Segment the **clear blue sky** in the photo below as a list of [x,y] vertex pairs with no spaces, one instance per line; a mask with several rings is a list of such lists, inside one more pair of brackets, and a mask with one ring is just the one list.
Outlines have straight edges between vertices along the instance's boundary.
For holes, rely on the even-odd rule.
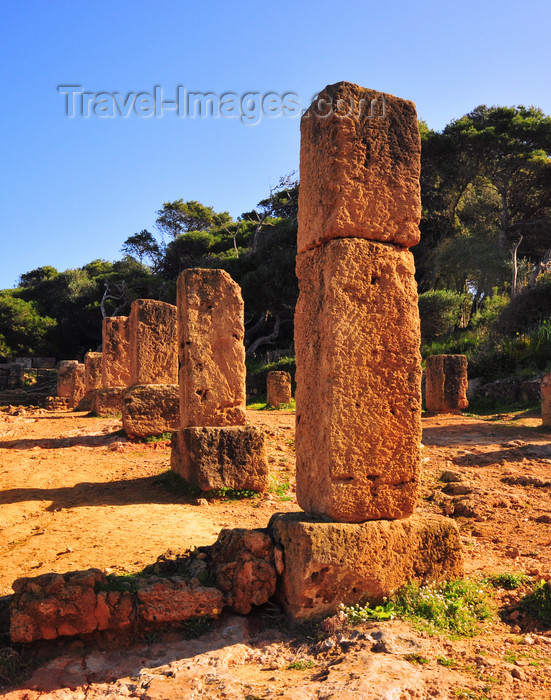
[[178,84],[190,91],[222,93],[296,93],[305,107],[323,86],[343,79],[415,101],[420,117],[436,130],[480,104],[535,105],[551,115],[551,6],[547,0],[513,2],[506,0],[466,0],[459,2],[424,0],[314,2],[281,0],[269,3],[236,0],[203,2],[134,0],[3,0],[0,73],[3,88],[0,121],[3,160],[1,189],[3,202],[0,224],[2,251],[0,288],[14,287],[20,274],[47,264],[62,269],[79,267],[96,258],[117,260],[125,238],[146,227],[152,231],[156,212],[165,200],[195,199],[236,216],[254,206],[282,176],[299,167],[299,119],[288,116],[262,117],[254,126],[233,118],[179,118],[172,112],[144,119],[132,111],[128,118],[66,117],[64,96],[57,91],[57,85],[78,85],[91,93],[151,93],[155,85],[163,86],[165,100],[174,98]]

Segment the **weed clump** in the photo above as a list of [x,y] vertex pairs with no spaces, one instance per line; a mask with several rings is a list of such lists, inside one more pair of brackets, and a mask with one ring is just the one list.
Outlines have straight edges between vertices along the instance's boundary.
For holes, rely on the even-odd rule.
[[533,588],[531,593],[527,594],[521,601],[521,608],[532,617],[542,622],[546,625],[551,626],[551,589],[549,582],[541,581]]

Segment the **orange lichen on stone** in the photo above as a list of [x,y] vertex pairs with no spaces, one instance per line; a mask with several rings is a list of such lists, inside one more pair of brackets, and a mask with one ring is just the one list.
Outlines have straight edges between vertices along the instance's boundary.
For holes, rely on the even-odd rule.
[[420,462],[421,414],[421,382],[420,331],[413,257],[411,253],[386,244],[357,239],[346,238],[298,255],[297,264],[300,292],[295,318],[295,343],[297,356],[296,423],[297,497],[300,506],[307,512],[324,514],[340,522],[361,522],[367,520],[404,518],[412,513],[417,500]]
[[108,317],[103,320],[102,331],[102,382],[103,388],[120,387],[127,387],[130,383],[130,375],[129,332],[128,317],[122,316],[118,317]]
[[147,299],[139,299],[132,302],[129,320],[130,354],[130,384],[178,384],[178,362],[176,318],[176,306],[164,302]]
[[245,424],[245,387],[244,306],[239,285],[225,271],[216,269],[187,269],[178,277],[178,327],[180,366],[180,395],[181,427],[200,426],[232,426]]
[[303,252],[337,238],[352,237],[392,243],[402,247],[409,247],[419,242],[418,226],[421,213],[420,188],[420,139],[415,106],[412,102],[345,82],[326,86],[301,119],[301,135],[298,252]]

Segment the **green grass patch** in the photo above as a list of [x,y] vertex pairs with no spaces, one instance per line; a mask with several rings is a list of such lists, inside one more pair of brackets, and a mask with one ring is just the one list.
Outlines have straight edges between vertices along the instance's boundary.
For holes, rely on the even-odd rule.
[[296,670],[300,671],[312,668],[315,666],[315,662],[312,660],[299,660],[292,663],[287,666],[287,670]]
[[206,496],[227,500],[232,500],[253,499],[259,497],[260,493],[252,490],[242,489],[236,489],[225,487],[214,489],[208,492],[204,492]]
[[267,405],[266,401],[262,401],[256,400],[247,404],[247,408],[251,410],[264,410],[268,411],[287,410],[296,410],[296,403],[294,398],[292,398],[290,403],[286,404],[281,404],[277,407],[269,406]]
[[278,497],[278,500],[283,501],[287,501],[292,500],[292,497],[287,495],[287,491],[288,491],[290,487],[290,483],[287,481],[282,481],[274,477],[270,477],[269,493],[271,493]]
[[493,610],[489,600],[489,590],[483,582],[469,579],[458,579],[441,583],[435,583],[422,586],[411,584],[403,588],[394,599],[394,612],[396,616],[409,621],[433,634],[444,632],[459,636],[474,636],[479,630],[479,623],[491,617]]
[[165,441],[170,441],[172,436],[172,431],[168,431],[157,435],[152,435],[141,439],[137,442],[149,443],[153,443]]
[[492,574],[484,577],[483,581],[488,583],[497,588],[508,590],[515,590],[530,580],[529,576],[521,572],[504,572],[497,574]]
[[346,616],[349,623],[353,624],[357,624],[368,621],[379,620],[387,620],[395,617],[394,610],[394,602],[389,602],[384,605],[380,605],[372,608],[368,605],[361,606],[358,604],[350,606],[340,605],[340,609]]
[[453,668],[457,666],[457,662],[453,659],[448,658],[443,656],[437,656],[437,661],[438,665],[449,668]]
[[425,665],[430,663],[429,659],[417,653],[413,653],[404,655],[404,659],[412,663],[421,665]]
[[168,469],[157,476],[153,483],[170,492],[179,496],[190,497],[218,498],[224,500],[230,500],[253,499],[259,497],[261,493],[251,490],[241,489],[236,489],[225,487],[208,491],[203,491],[198,487],[190,484],[176,473],[170,469]]
[[532,617],[542,622],[547,626],[551,626],[551,588],[548,582],[540,581],[533,589],[531,593],[527,594],[521,601],[521,608]]

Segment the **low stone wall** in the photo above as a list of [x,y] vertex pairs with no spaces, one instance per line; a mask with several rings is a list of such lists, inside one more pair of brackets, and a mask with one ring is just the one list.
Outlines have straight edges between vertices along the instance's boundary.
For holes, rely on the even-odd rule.
[[[221,530],[218,541],[211,547],[204,547],[185,557],[165,564],[166,575],[108,576],[96,569],[59,574],[51,573],[32,578],[20,578],[12,585],[15,592],[10,607],[10,636],[13,643],[26,643],[66,636],[83,635],[105,630],[123,630],[133,626],[142,630],[202,617],[216,618],[224,608],[243,614],[250,612],[252,605],[261,605],[275,594],[277,572],[281,572],[281,552],[277,551],[270,536],[263,530]],[[155,567],[163,570],[163,563]]]

